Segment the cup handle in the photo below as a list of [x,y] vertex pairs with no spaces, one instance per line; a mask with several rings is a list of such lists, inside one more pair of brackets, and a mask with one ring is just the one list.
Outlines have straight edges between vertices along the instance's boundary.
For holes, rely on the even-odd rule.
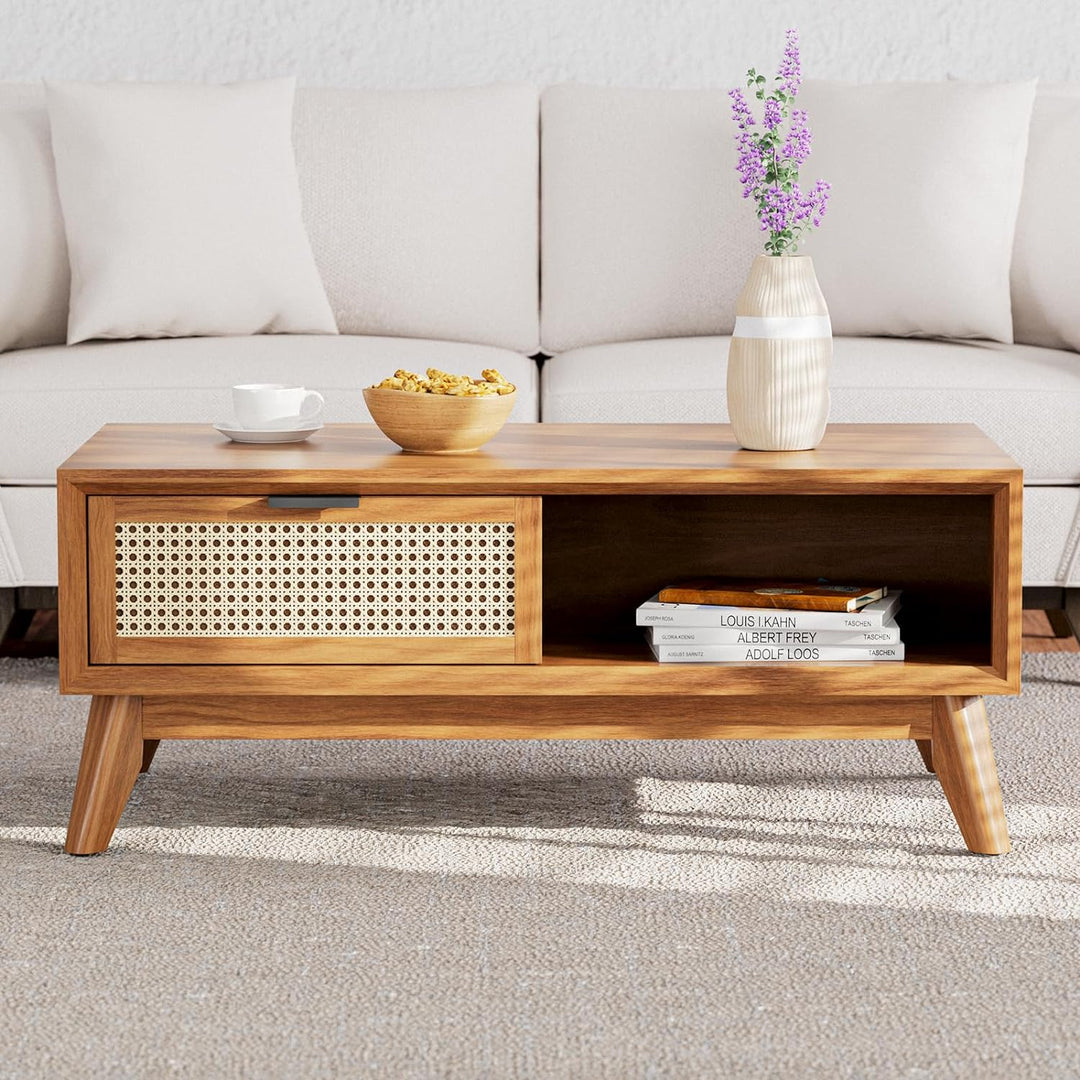
[[304,420],[310,420],[317,416],[322,410],[324,406],[324,399],[322,394],[316,391],[309,391],[305,397],[304,401],[301,408],[300,418]]

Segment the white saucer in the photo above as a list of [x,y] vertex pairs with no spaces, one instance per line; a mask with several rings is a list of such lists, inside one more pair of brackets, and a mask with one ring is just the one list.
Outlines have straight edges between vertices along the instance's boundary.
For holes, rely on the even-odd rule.
[[306,421],[301,426],[290,429],[249,429],[240,427],[234,420],[217,422],[213,425],[216,430],[233,441],[242,443],[265,444],[274,444],[291,443],[303,441],[322,428],[322,423],[317,421]]

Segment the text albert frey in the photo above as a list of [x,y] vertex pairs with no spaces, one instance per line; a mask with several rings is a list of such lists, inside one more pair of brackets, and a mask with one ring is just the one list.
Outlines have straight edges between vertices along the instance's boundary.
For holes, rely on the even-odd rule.
[[[809,630],[747,630],[739,633],[730,644],[777,645],[816,644],[819,631]],[[670,643],[682,640],[696,644],[696,633],[702,628],[694,628],[682,633],[670,630],[664,631],[664,643]],[[868,642],[873,640],[888,641],[890,634],[884,631],[877,633],[870,631],[864,635]]]

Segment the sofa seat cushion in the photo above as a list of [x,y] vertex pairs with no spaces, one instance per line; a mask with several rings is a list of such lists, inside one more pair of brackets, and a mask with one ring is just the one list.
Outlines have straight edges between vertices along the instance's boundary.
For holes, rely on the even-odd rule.
[[55,468],[105,422],[213,422],[230,416],[230,386],[245,382],[297,382],[322,392],[326,399],[325,421],[370,421],[360,390],[402,367],[421,371],[430,366],[478,376],[483,368],[496,367],[519,388],[512,420],[536,421],[538,413],[538,376],[535,362],[515,352],[488,346],[419,339],[310,335],[188,338],[93,343],[22,350],[0,355],[0,484],[55,483]]
[[[974,422],[1022,465],[1028,484],[1080,484],[1080,356],[1041,347],[974,341],[959,342],[876,338],[836,338],[831,380],[832,422]],[[568,351],[546,362],[542,374],[541,416],[547,422],[727,422],[725,389],[728,337],[696,337],[609,344]]]

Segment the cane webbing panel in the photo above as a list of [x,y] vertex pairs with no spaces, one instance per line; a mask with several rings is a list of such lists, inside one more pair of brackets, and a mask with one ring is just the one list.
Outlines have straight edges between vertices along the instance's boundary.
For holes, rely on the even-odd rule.
[[116,628],[118,637],[512,637],[514,633],[514,524],[510,522],[124,522],[116,524]]

